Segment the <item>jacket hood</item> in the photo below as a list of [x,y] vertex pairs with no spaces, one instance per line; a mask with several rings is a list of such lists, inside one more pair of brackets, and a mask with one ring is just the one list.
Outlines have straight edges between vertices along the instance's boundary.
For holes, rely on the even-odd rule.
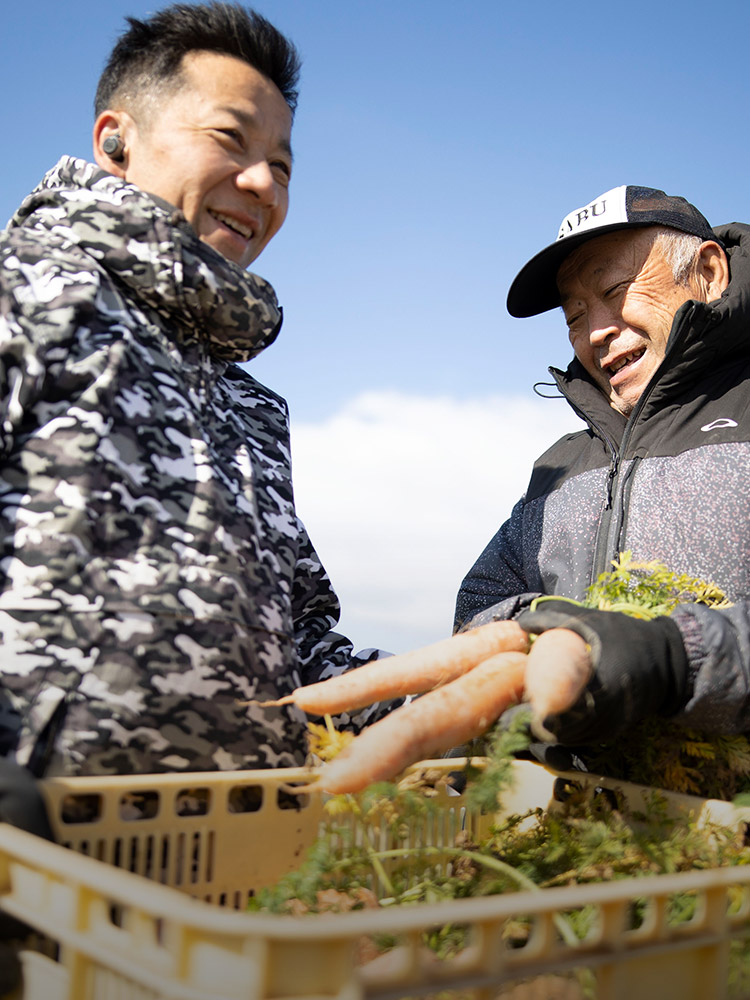
[[175,335],[181,346],[204,341],[212,357],[227,362],[247,362],[274,341],[281,327],[282,313],[273,290],[265,280],[239,267],[202,242],[179,209],[100,169],[97,165],[67,156],[62,158],[23,202],[10,221],[7,230],[41,231],[48,242],[50,237],[80,246],[115,280],[125,285],[144,304],[175,324]]
[[750,321],[750,225],[738,223],[732,223],[715,227],[715,232],[724,245],[729,260],[730,274],[729,285],[719,300],[711,304],[711,308],[716,312],[720,320],[729,319],[734,327],[743,328],[738,333],[744,341],[744,331]]

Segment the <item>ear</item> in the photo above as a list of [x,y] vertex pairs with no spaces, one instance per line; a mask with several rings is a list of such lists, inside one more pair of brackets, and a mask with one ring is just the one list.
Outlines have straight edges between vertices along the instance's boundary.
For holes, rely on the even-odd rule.
[[702,301],[709,302],[719,298],[729,283],[729,267],[726,254],[719,244],[713,241],[706,241],[701,246],[698,252],[693,280]]
[[[101,113],[96,119],[93,130],[93,151],[95,160],[100,167],[110,173],[124,179],[126,175],[127,165],[127,149],[128,135],[132,121],[129,115],[123,112],[107,110]],[[118,149],[114,152],[106,152],[105,141],[114,137],[119,137],[120,141]]]

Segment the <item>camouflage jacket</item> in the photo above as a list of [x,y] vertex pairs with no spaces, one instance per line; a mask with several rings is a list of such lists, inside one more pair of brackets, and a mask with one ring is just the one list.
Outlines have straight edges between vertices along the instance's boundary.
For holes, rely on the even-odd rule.
[[42,774],[72,774],[290,766],[303,762],[305,717],[297,710],[244,705],[249,699],[267,700],[352,665],[352,644],[331,630],[339,618],[338,601],[293,507],[286,403],[238,367],[275,339],[282,317],[271,287],[202,244],[179,211],[85,162],[64,157],[20,207],[1,237],[0,318],[0,750]]

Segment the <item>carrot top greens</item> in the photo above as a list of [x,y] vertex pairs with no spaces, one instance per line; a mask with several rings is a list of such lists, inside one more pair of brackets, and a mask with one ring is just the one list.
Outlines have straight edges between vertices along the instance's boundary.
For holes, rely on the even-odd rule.
[[639,562],[632,560],[632,552],[625,552],[613,561],[613,570],[600,575],[588,590],[584,604],[602,610],[618,611],[635,617],[650,619],[663,615],[669,615],[679,603],[701,603],[716,608],[729,607],[730,603],[721,590],[712,583],[683,574],[675,574],[659,561]]
[[[400,781],[374,784],[362,792],[331,797],[326,804],[325,826],[303,864],[251,900],[251,910],[299,915],[435,902],[551,887],[742,864],[747,861],[743,830],[670,817],[663,792],[647,794],[645,811],[630,813],[627,800],[619,794],[598,792],[572,780],[565,782],[565,794],[549,807],[500,818],[500,804],[516,776],[515,755],[528,745],[528,718],[518,711],[508,723],[492,732],[483,761],[457,762],[453,773],[427,765],[413,770]],[[425,943],[442,958],[450,958],[466,946],[468,929],[448,922],[425,935]],[[556,931],[570,945],[587,936],[596,916],[584,906],[556,915]],[[435,836],[439,821],[453,801],[455,815],[483,813],[497,818],[483,827],[457,822],[452,837]],[[521,915],[504,927],[509,948],[526,944],[533,924]],[[670,899],[670,920],[680,923],[691,918],[696,896],[686,892]],[[360,960],[367,961],[400,942],[382,934],[364,942]],[[457,775],[469,782],[461,798],[446,798],[446,787],[455,783]],[[586,972],[580,982],[586,997]]]
[[[501,893],[748,863],[744,827],[731,828],[670,817],[664,789],[749,803],[750,744],[744,736],[713,736],[693,731],[668,720],[647,720],[629,731],[628,740],[593,748],[586,761],[591,772],[653,787],[642,813],[630,813],[626,797],[613,792],[594,793],[583,781],[567,780],[564,801],[494,821],[482,835],[461,828],[438,847],[419,831],[432,830],[446,804],[446,784],[466,784],[457,807],[475,815],[500,816],[502,801],[515,776],[517,755],[529,746],[529,714],[519,708],[467,749],[471,756],[451,774],[427,766],[411,770],[401,781],[376,783],[358,794],[331,796],[326,805],[326,825],[305,862],[271,888],[260,891],[251,908],[280,913],[316,913],[440,901]],[[626,553],[590,588],[585,605],[648,618],[671,613],[679,603],[699,602],[718,609],[729,605],[723,593],[712,584],[672,572],[658,562],[637,563]],[[466,946],[466,928],[447,923],[426,935],[424,942],[442,958],[450,958]],[[593,914],[583,906],[556,918],[557,934],[571,943],[588,935]],[[340,745],[328,719],[324,727],[314,727],[312,747],[320,757],[330,758]],[[686,892],[670,899],[670,919],[678,923],[691,919],[696,897]],[[399,943],[386,935],[364,942],[360,960],[366,961]],[[521,917],[506,926],[509,947],[526,943],[530,922]],[[586,969],[574,973],[583,996],[593,996]],[[741,961],[750,967],[750,953],[744,950]],[[640,919],[634,904],[633,920]]]
[[[730,800],[750,790],[750,742],[745,735],[718,735],[703,733],[674,721],[650,718],[629,729],[628,739],[594,748],[585,758],[590,770],[609,776],[672,791]],[[670,614],[681,603],[701,603],[713,608],[728,608],[731,603],[715,584],[686,575],[674,573],[659,561],[636,562],[629,551],[613,561],[613,571],[601,574],[589,589],[584,604],[602,610],[619,611],[632,616],[647,619]]]

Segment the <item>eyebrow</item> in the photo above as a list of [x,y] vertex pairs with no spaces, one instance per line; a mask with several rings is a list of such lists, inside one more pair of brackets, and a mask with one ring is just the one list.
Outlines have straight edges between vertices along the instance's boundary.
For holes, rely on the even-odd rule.
[[[240,123],[249,128],[257,127],[257,117],[251,113],[238,108],[227,105],[221,106],[217,110],[227,113],[235,117]],[[292,164],[294,160],[293,152],[290,143],[285,137],[278,141],[279,148],[288,155]]]

